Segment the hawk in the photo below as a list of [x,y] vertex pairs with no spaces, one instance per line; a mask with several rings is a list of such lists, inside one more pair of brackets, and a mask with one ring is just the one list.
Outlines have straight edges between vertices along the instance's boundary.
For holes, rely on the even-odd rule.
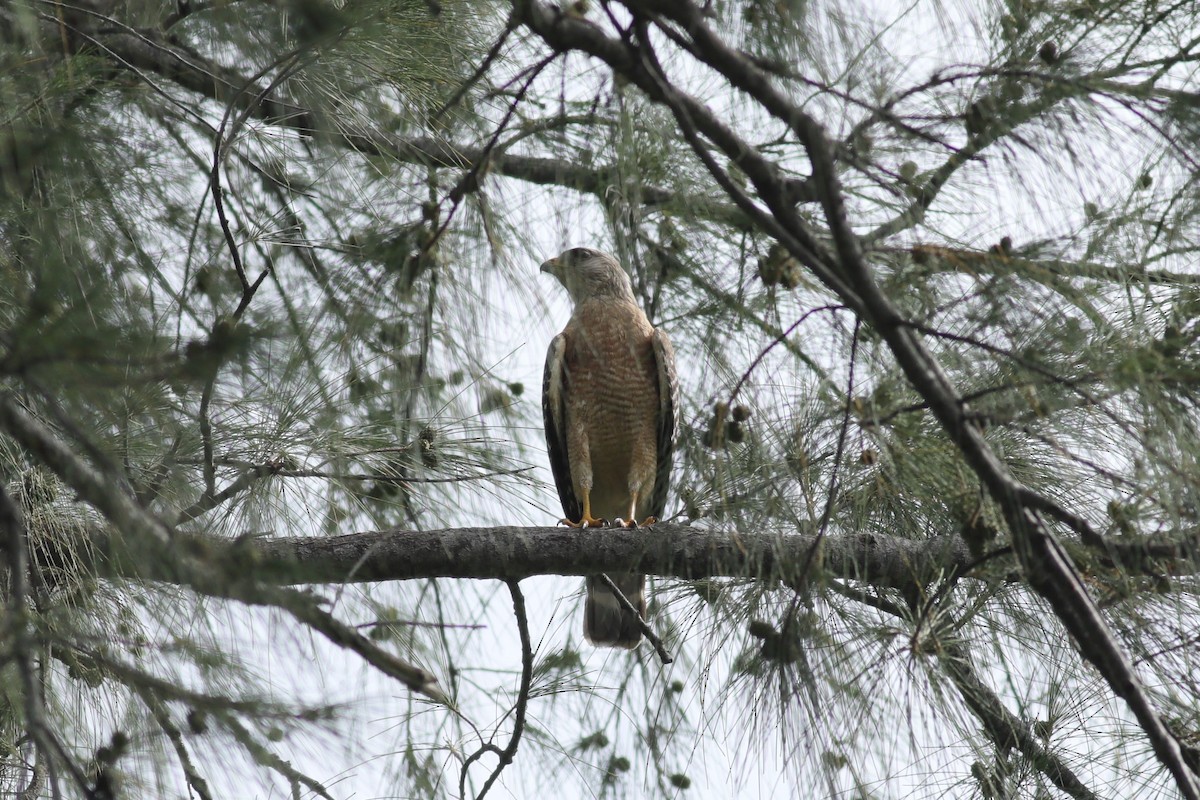
[[[550,463],[567,525],[583,528],[612,523],[630,527],[652,523],[663,514],[669,485],[676,428],[677,381],[673,349],[666,333],[653,327],[635,299],[628,275],[612,255],[589,248],[573,248],[541,264],[541,271],[550,273],[565,287],[575,307],[565,329],[552,340],[546,358],[543,387],[543,417]],[[641,626],[599,577],[588,577],[583,634],[593,644],[633,649],[641,639]],[[609,577],[645,619],[644,574],[615,574]]]

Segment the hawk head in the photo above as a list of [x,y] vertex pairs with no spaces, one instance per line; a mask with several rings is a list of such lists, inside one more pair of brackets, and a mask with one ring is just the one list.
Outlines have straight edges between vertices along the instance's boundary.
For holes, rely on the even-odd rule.
[[609,297],[633,298],[632,288],[628,275],[613,255],[590,248],[578,247],[569,249],[541,264],[540,270],[554,276],[566,289],[573,303],[578,304],[584,300],[598,296]]

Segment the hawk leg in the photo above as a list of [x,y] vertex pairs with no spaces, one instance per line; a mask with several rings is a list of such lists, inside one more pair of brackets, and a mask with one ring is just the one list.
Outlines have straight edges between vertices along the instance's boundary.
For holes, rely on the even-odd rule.
[[584,487],[581,492],[582,496],[583,512],[580,520],[574,521],[564,518],[559,520],[560,523],[572,528],[600,527],[607,525],[607,521],[599,518],[596,518],[591,515],[590,502],[590,490]]
[[640,523],[637,521],[636,510],[639,493],[634,492],[631,497],[628,518],[618,518],[615,522],[616,527],[631,528],[635,528],[649,526],[657,522],[657,518],[652,515],[647,517]]

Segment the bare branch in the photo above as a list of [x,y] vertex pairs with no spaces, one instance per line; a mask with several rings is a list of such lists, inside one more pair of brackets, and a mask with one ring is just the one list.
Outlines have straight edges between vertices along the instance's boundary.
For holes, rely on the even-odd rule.
[[499,757],[499,762],[476,796],[476,800],[481,800],[488,792],[506,766],[513,762],[524,730],[526,711],[530,694],[533,666],[533,653],[524,598],[517,581],[511,579],[507,584],[511,595],[520,638],[522,661],[522,672],[520,685],[514,710],[514,725],[508,745],[501,751],[490,742],[478,750],[463,763],[462,770],[464,781],[469,765],[486,752],[495,751]]
[[642,616],[608,574],[600,574],[599,577],[626,612],[636,618],[637,622],[642,634],[650,641],[663,665],[672,663],[674,659],[666,649],[661,640]]
[[[688,579],[731,576],[790,582],[800,579],[804,562],[817,538],[811,534],[769,535],[658,522],[650,531],[613,528],[589,530],[587,537],[565,528],[464,528],[427,531],[399,530],[358,533],[334,537],[253,539],[231,546],[227,558],[254,561],[259,578],[265,582],[304,583],[365,582],[439,577],[508,580],[548,574],[579,576],[633,572]],[[821,574],[850,578],[886,588],[904,588],[931,578],[944,569],[968,570],[974,562],[964,541],[953,535],[919,541],[867,534],[827,536],[822,547]]]

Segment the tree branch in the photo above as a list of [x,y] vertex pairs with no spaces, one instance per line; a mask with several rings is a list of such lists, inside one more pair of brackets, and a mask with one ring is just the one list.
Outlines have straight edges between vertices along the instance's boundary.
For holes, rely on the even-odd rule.
[[661,640],[653,630],[647,621],[619,588],[609,575],[602,574],[598,576],[626,612],[635,618],[642,633],[654,648],[662,664],[666,665],[672,663],[674,659],[666,649]]
[[[93,45],[118,68],[138,74],[151,73],[202,96],[223,103],[231,102],[254,118],[310,137],[319,133],[350,150],[372,156],[384,156],[415,165],[469,169],[482,163],[484,147],[427,137],[402,137],[380,130],[355,126],[348,117],[339,116],[336,126],[320,127],[320,116],[279,90],[234,71],[195,52],[158,30],[131,28],[101,14],[83,12],[63,5],[74,26],[64,30],[75,50]],[[511,177],[536,185],[559,186],[602,197],[620,179],[615,171],[605,168],[588,168],[567,160],[495,152],[487,156],[487,173]],[[689,214],[745,230],[752,225],[740,210],[705,194],[685,194],[666,187],[642,185],[638,191],[643,205],[687,207]]]
[[1015,748],[1052,782],[1061,791],[1078,800],[1095,800],[1096,796],[1060,758],[1041,744],[1028,724],[1008,710],[997,695],[983,682],[972,665],[966,647],[954,645],[945,648],[940,654],[940,661],[961,694],[965,703],[980,721],[988,738],[1002,751]]
[[509,742],[501,751],[491,740],[480,748],[463,763],[460,784],[460,795],[465,798],[465,780],[470,764],[487,752],[494,752],[499,756],[499,761],[476,796],[476,800],[482,800],[506,767],[513,762],[524,731],[527,707],[530,696],[533,666],[533,653],[524,598],[517,581],[510,579],[507,583],[512,598],[520,639],[522,659],[522,673],[514,711],[514,725]]
[[387,652],[319,607],[317,599],[296,591],[283,591],[246,578],[245,552],[236,541],[232,546],[217,544],[236,557],[222,560],[208,550],[214,542],[209,538],[178,535],[148,511],[141,508],[122,486],[75,455],[50,430],[24,410],[13,395],[0,392],[0,428],[107,517],[115,533],[102,535],[95,542],[106,555],[118,555],[110,562],[101,561],[93,566],[122,564],[128,576],[177,582],[207,595],[238,600],[248,604],[279,607],[338,645],[351,650],[382,672],[440,703],[448,702],[432,674]]
[[[389,529],[325,537],[277,537],[244,536],[232,541],[202,534],[176,534],[181,548],[206,553],[214,573],[245,574],[249,564],[259,585],[340,584],[440,578],[514,581],[541,575],[584,576],[633,571],[688,580],[716,577],[746,577],[798,586],[806,582],[803,566],[818,538],[806,533],[768,534],[660,522],[648,529],[590,528],[586,536],[560,527],[478,527],[432,530]],[[863,533],[827,534],[808,580],[848,579],[880,589],[912,590],[951,573],[970,579],[979,563],[959,534],[918,539]],[[1200,573],[1200,557],[1189,533],[1178,533],[1168,537],[1108,537],[1100,555],[1074,540],[1065,544],[1075,557],[1096,565],[1092,579],[1103,583],[1107,570],[1118,570],[1127,582],[1130,573],[1186,575]],[[86,546],[63,541],[63,553],[96,559],[88,567],[105,578],[133,578],[180,583],[179,572],[168,563],[130,563],[107,555],[121,549],[107,529],[93,525],[86,533]],[[1014,571],[998,573],[1005,582],[1021,579]]]
[[[648,529],[589,529],[586,535],[563,528],[464,528],[426,531],[396,530],[357,533],[333,537],[306,537],[242,540],[227,546],[223,557],[243,564],[252,562],[258,580],[280,584],[368,582],[425,578],[458,578],[516,580],[539,575],[587,576],[608,573],[638,572],[687,579],[725,576],[796,582],[802,579],[803,566],[816,536],[753,534],[661,522]],[[820,574],[862,581],[881,588],[905,588],[931,579],[947,570],[969,571],[973,561],[965,542],[955,535],[917,541],[865,533],[825,537]]]

